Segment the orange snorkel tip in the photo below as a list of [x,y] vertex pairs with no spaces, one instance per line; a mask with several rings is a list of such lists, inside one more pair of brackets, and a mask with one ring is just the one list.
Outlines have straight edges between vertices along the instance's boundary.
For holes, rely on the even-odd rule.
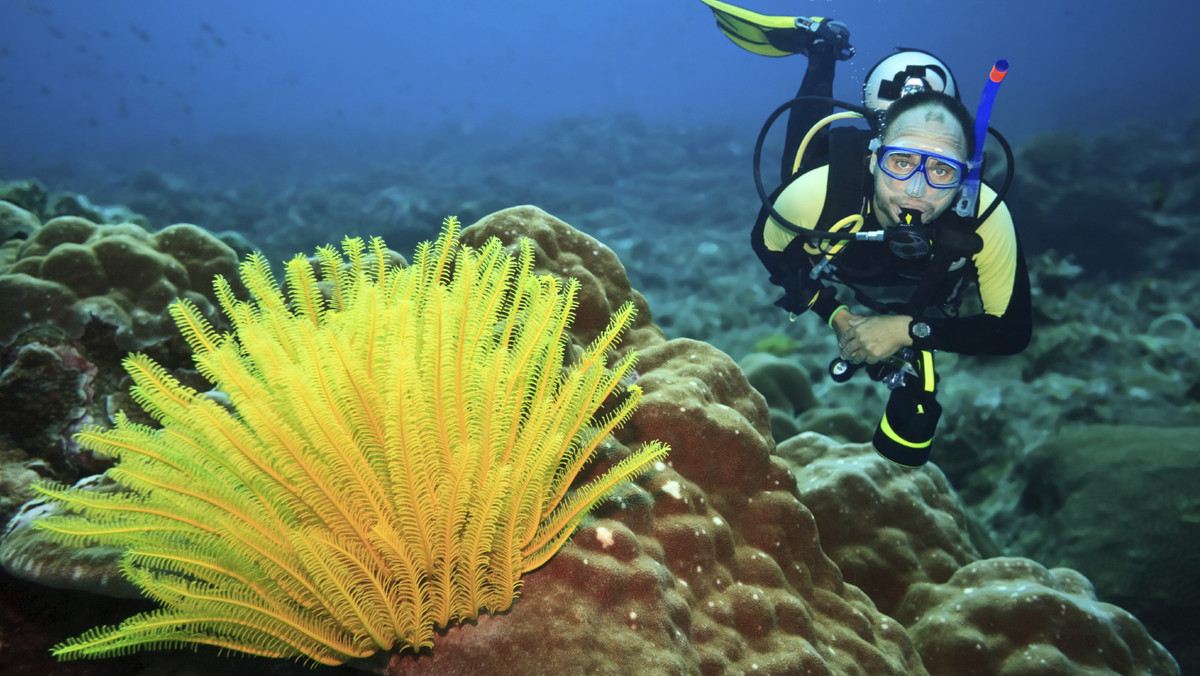
[[1003,80],[1007,72],[1010,63],[1005,59],[999,59],[994,65],[989,75],[989,80],[992,82],[998,83]]

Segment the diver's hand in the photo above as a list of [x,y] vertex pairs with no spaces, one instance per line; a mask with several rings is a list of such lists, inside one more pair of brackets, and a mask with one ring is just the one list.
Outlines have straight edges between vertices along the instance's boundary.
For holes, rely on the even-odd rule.
[[837,334],[840,353],[842,358],[851,362],[873,364],[893,354],[902,347],[910,346],[912,341],[908,334],[908,327],[913,318],[906,315],[891,315],[867,317],[856,315],[844,309],[834,317],[834,327]]

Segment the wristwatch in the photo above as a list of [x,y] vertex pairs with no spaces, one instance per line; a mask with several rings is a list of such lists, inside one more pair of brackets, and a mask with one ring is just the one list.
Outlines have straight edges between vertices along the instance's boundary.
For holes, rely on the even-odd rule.
[[914,320],[909,325],[908,331],[910,338],[917,339],[921,339],[929,337],[931,334],[931,329],[927,323]]

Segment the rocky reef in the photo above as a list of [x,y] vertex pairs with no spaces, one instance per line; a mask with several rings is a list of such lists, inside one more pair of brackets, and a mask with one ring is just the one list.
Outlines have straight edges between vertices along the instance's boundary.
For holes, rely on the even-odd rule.
[[[466,244],[496,237],[510,247],[529,237],[539,271],[581,280],[573,340],[586,344],[624,301],[638,305],[638,318],[619,348],[639,350],[638,381],[646,396],[632,419],[609,443],[630,446],[655,438],[671,444],[668,461],[622,489],[549,564],[527,575],[513,610],[443,631],[429,652],[396,654],[327,672],[363,669],[392,675],[493,673],[686,674],[1178,674],[1179,666],[1139,619],[1096,592],[1082,573],[1058,566],[1064,550],[1046,544],[1089,524],[1079,522],[1088,486],[1105,491],[1084,468],[1088,445],[1112,445],[1111,475],[1129,477],[1128,458],[1173,447],[1179,440],[1164,434],[1152,450],[1137,444],[1137,431],[1093,430],[1094,437],[1070,437],[1093,422],[1087,418],[1027,437],[986,397],[987,387],[1012,388],[1038,382],[1026,361],[987,367],[952,394],[958,415],[983,429],[950,426],[931,466],[912,472],[881,461],[860,437],[883,402],[864,385],[851,383],[840,392],[861,396],[852,407],[815,377],[830,353],[823,333],[800,334],[794,355],[738,362],[711,344],[688,338],[667,338],[658,322],[663,310],[632,287],[622,258],[610,246],[535,207],[515,207],[486,216],[463,232]],[[144,287],[105,284],[74,285],[40,276],[56,245],[83,254],[103,241],[129,238],[129,250],[139,253],[177,293],[204,296],[203,283],[237,259],[218,239],[188,225],[187,247],[139,227],[35,218],[5,248],[0,284],[59,285],[36,322],[24,317],[5,340],[0,395],[45,407],[3,420],[0,442],[6,518],[26,504],[29,482],[40,477],[70,482],[102,472],[104,466],[70,449],[70,433],[84,419],[104,422],[118,409],[131,410],[117,362],[130,339],[203,389],[180,341],[83,307],[87,299],[119,292],[131,308],[143,306]],[[96,593],[129,595],[114,579],[116,553],[44,549],[29,528],[39,506],[28,502],[0,541],[0,559],[7,571],[0,589],[0,657],[29,671],[52,669],[46,648],[89,625],[47,608],[68,604],[89,610],[91,623],[127,615],[144,600],[97,600]],[[160,673],[186,665],[190,673],[312,673],[305,667],[202,652],[197,656],[155,652],[82,665],[87,673]],[[1177,548],[1130,564],[1164,566],[1186,560],[1186,525],[1139,534],[1131,517],[1125,529],[1071,552],[1082,566],[1097,549],[1144,537],[1148,556],[1158,544],[1176,539]],[[1021,459],[1024,479],[1006,475],[1008,503],[980,486],[1000,473],[978,457]],[[1163,471],[1188,464],[1182,453],[1161,451]],[[953,488],[974,470],[985,477],[966,483],[973,507]],[[1180,322],[1166,319],[1156,329],[1169,342]],[[82,311],[83,330],[55,318]],[[62,239],[40,234],[47,228],[87,234]],[[1180,406],[1191,406],[1187,387],[1179,386]],[[944,473],[937,465],[945,458],[956,471]],[[1080,285],[1067,284],[1063,306]],[[1129,588],[1130,603],[1148,590]],[[1078,460],[1059,449],[1080,448]],[[49,590],[41,581],[76,591]]]

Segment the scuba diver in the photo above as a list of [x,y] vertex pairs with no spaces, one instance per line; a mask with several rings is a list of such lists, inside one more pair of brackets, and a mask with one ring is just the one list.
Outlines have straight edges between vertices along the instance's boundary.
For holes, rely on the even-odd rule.
[[[872,443],[884,458],[908,468],[925,464],[940,413],[933,362],[935,350],[974,355],[1013,355],[1025,349],[1031,337],[1030,280],[1012,219],[1002,199],[1012,180],[1012,153],[1005,139],[988,126],[992,102],[1009,64],[1001,59],[993,69],[974,118],[961,102],[958,86],[948,66],[926,51],[902,48],[878,62],[866,77],[862,107],[832,99],[835,64],[854,56],[846,25],[825,18],[766,16],[715,0],[700,0],[712,9],[719,27],[736,45],[766,56],[805,55],[809,61],[796,98],[779,107],[763,126],[754,153],[755,183],[763,205],[751,234],[753,249],[784,294],[775,304],[795,316],[811,309],[836,332],[840,354],[830,365],[830,377],[842,383],[860,369],[892,390]],[[780,187],[768,195],[761,178],[761,148],[772,124],[784,112],[789,112]],[[982,184],[983,145],[989,130],[1007,154],[1007,175],[999,191]],[[850,118],[867,120],[867,128],[830,124]],[[848,111],[832,115],[835,105]]]

